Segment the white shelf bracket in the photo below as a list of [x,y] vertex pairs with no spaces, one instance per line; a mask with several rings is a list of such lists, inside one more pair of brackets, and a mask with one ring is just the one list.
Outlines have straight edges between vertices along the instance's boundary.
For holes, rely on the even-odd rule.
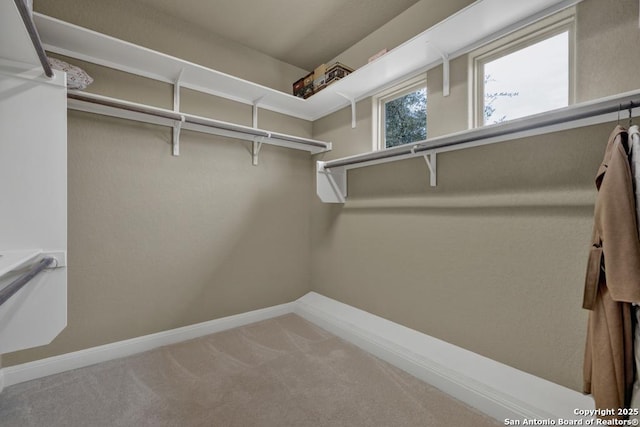
[[179,112],[180,108],[180,93],[181,81],[183,77],[184,72],[184,68],[182,68],[178,76],[175,80],[174,84],[173,109],[174,111]]
[[346,99],[350,102],[351,106],[352,123],[351,125],[352,129],[356,129],[356,103],[355,98],[351,97],[339,92],[336,92],[338,95]]
[[[418,155],[422,156],[426,163],[429,170],[430,176],[430,187],[436,187],[437,183],[437,152],[429,152],[427,153],[418,153]],[[412,154],[417,154],[415,151],[417,147],[413,147],[411,150]]]
[[334,168],[330,170],[324,167],[325,162],[317,161],[317,167],[316,184],[318,197],[325,203],[345,203],[347,194],[347,171],[343,168]]
[[263,143],[263,139],[264,138],[260,137],[255,139],[254,140],[252,144],[252,165],[254,166],[258,166],[259,158],[259,154],[261,150]]
[[[177,157],[180,153],[180,134],[182,126],[185,121],[185,117],[181,115],[181,122],[176,121],[173,130],[172,155]],[[180,89],[181,85],[180,83],[184,72],[184,68],[182,68],[179,74],[174,83],[173,102],[173,111],[178,112],[180,111]]]
[[449,55],[440,49],[434,44],[431,41],[426,43],[430,43],[433,48],[438,52],[442,59],[443,63],[443,96],[446,97],[450,95],[450,62]]
[[253,128],[258,128],[258,106],[264,97],[263,95],[262,97],[258,98],[253,102],[252,115],[252,124]]
[[450,95],[450,63],[448,55],[442,52],[443,64],[443,96],[446,97]]
[[182,126],[185,121],[185,117],[181,115],[181,120],[175,122],[173,129],[172,153],[172,155],[176,157],[180,155],[180,135]]

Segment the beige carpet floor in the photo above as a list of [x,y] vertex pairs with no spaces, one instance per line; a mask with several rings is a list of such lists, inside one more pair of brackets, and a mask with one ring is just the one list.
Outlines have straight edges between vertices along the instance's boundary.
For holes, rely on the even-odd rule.
[[426,426],[487,427],[501,424],[373,356],[294,315],[287,315],[140,354],[8,387],[0,395],[0,425],[25,427],[124,426],[297,426]]

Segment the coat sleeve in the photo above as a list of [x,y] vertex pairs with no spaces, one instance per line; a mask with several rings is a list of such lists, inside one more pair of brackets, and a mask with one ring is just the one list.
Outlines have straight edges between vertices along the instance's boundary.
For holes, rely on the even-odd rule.
[[638,237],[636,221],[636,211],[631,172],[626,153],[620,141],[616,141],[606,174],[599,192],[601,212],[600,213],[602,246],[604,257],[606,284],[613,300],[624,302],[640,302],[640,241]]

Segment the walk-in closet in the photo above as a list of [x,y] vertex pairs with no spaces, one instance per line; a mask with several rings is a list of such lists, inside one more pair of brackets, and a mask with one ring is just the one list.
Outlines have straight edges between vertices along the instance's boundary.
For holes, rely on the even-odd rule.
[[0,0],[0,426],[374,426],[635,425],[640,421],[640,232],[640,3],[636,0],[365,0],[317,2],[294,0],[139,0]]

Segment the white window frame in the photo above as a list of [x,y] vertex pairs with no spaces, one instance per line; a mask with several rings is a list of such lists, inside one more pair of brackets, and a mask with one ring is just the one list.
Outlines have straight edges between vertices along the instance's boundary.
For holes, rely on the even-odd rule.
[[[372,150],[375,151],[386,149],[385,132],[385,110],[384,106],[388,102],[406,95],[422,88],[427,88],[427,84],[426,71],[420,74],[384,90],[376,95],[372,97]],[[427,96],[427,111],[428,109],[428,94]]]
[[568,105],[575,103],[575,51],[575,7],[572,7],[535,23],[525,28],[484,46],[476,50],[469,55],[469,98],[470,102],[469,109],[469,128],[484,126],[484,64],[505,56],[542,41],[568,31],[568,52],[569,82]]

